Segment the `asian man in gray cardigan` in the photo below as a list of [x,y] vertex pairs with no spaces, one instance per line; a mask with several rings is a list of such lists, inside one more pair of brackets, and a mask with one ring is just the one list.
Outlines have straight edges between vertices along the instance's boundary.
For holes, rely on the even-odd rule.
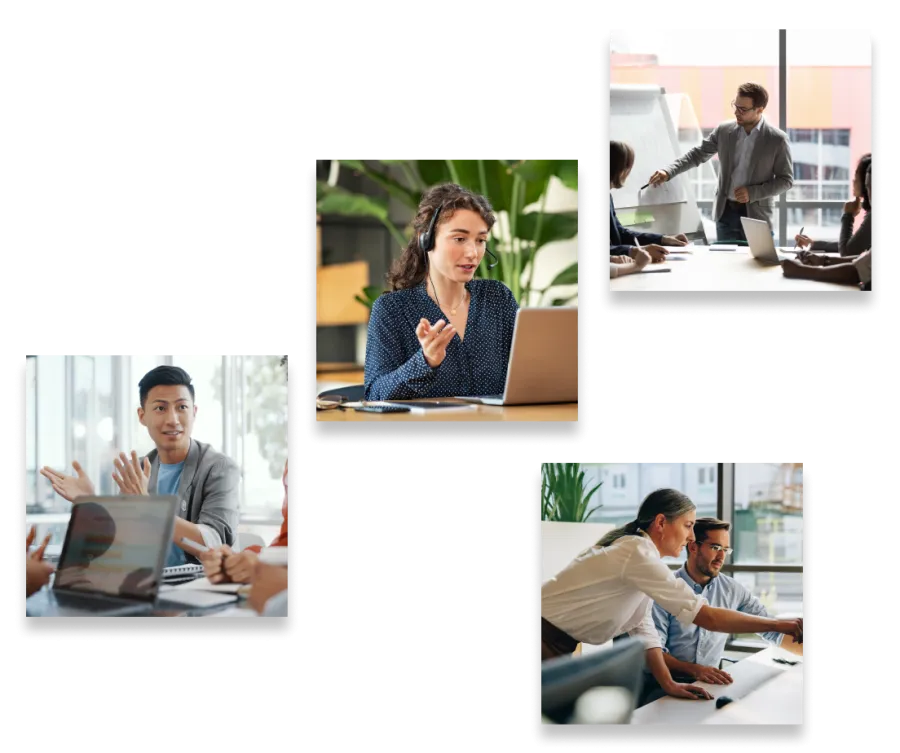
[[736,100],[732,104],[736,120],[719,124],[704,141],[663,170],[658,170],[648,179],[652,186],[658,185],[691,168],[700,166],[718,153],[720,165],[714,214],[718,241],[746,240],[740,218],[745,217],[766,221],[774,235],[773,222],[775,198],[790,189],[793,183],[793,162],[787,134],[768,123],[762,116],[768,101],[768,92],[760,85],[746,82],[738,88]]
[[[235,543],[239,516],[239,468],[233,460],[190,437],[198,406],[194,404],[194,388],[187,372],[175,366],[160,366],[147,373],[139,383],[139,420],[147,429],[157,448],[141,461],[133,451],[129,457],[122,453],[115,461],[117,472],[112,475],[123,494],[173,494],[179,497],[179,505],[166,567],[196,561],[195,551],[180,542],[185,538],[210,548]],[[69,476],[45,467],[40,471],[51,483],[55,491],[71,502],[78,503],[78,496],[95,494],[92,482],[77,461],[72,463],[77,475]]]

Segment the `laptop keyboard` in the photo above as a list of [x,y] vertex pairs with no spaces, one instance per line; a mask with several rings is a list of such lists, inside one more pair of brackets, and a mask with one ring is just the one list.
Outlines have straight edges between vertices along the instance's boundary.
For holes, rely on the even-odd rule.
[[84,595],[59,590],[53,591],[53,596],[56,602],[60,607],[91,611],[102,610],[117,606],[126,606],[134,602],[117,599],[114,597],[108,597]]

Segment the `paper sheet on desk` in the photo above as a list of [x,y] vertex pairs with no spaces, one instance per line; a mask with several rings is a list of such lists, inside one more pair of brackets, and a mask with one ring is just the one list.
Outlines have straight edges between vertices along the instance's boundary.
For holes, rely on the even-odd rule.
[[205,618],[221,618],[244,617],[252,617],[254,618],[259,616],[253,609],[236,606],[222,610],[219,610],[208,615],[204,615]]
[[224,593],[238,593],[240,589],[246,587],[247,584],[235,583],[213,584],[205,577],[172,586],[162,586],[159,592],[164,593],[168,590],[200,590]]
[[[634,714],[633,722],[645,724],[694,724],[705,723],[716,715],[723,712],[715,707],[715,701],[700,701],[667,697],[638,709]],[[700,682],[692,683],[707,690],[714,699],[720,696],[727,696],[733,699],[736,703],[750,696],[771,679],[783,673],[783,667],[743,660],[731,671],[735,681],[730,685],[716,685]]]

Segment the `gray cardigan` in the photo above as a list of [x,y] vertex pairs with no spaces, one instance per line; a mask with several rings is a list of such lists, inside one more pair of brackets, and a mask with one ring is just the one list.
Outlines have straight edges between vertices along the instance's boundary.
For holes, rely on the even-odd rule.
[[[235,543],[239,518],[239,493],[240,471],[236,463],[228,457],[214,450],[208,445],[192,439],[177,491],[179,499],[178,516],[198,525],[206,545],[211,548],[226,544],[231,545]],[[149,494],[156,494],[160,461],[155,448],[147,456],[151,463],[151,474],[148,487]]]
[[814,241],[810,250],[837,252],[842,256],[857,256],[871,248],[871,212],[867,212],[857,232],[853,234],[853,227],[855,219],[852,214],[846,213],[842,214],[841,223],[840,240],[836,242],[832,241]]

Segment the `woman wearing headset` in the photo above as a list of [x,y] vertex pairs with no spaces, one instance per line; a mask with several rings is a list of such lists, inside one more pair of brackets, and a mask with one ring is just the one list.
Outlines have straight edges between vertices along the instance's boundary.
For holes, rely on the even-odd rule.
[[365,366],[365,396],[366,400],[407,399],[461,395],[501,394],[504,389],[517,307],[517,303],[510,290],[499,281],[473,278],[487,251],[487,239],[495,220],[489,200],[455,184],[446,184],[430,189],[422,198],[415,218],[413,237],[386,277],[392,291],[381,296],[372,307],[368,330]]

